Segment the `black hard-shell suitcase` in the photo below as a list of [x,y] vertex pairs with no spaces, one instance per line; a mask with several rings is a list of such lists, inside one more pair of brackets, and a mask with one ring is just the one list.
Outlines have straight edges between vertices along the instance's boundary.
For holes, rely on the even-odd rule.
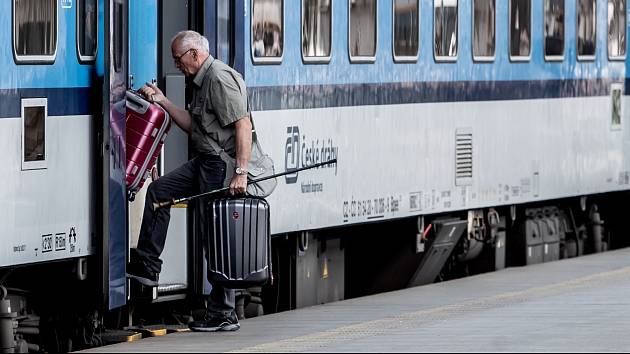
[[264,199],[247,197],[245,198],[218,199],[208,203],[208,228],[206,233],[207,237],[209,257],[208,268],[208,280],[214,284],[219,284],[227,288],[243,289],[264,284],[270,277],[270,234],[269,205]]

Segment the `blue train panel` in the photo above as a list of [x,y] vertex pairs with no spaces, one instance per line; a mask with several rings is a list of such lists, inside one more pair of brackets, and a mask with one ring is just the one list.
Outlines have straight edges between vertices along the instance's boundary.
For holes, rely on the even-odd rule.
[[[576,55],[576,3],[571,1],[565,1],[565,53],[563,61],[547,61],[544,57],[543,33],[544,29],[543,1],[532,1],[532,34],[531,60],[524,62],[515,62],[510,59],[508,51],[509,35],[509,1],[496,1],[496,59],[489,63],[475,62],[472,57],[472,1],[459,1],[458,12],[458,56],[455,62],[435,62],[433,50],[433,0],[420,0],[420,21],[419,56],[417,62],[407,63],[396,63],[392,54],[393,0],[377,0],[377,39],[376,59],[374,63],[351,63],[348,48],[348,1],[332,1],[332,52],[330,62],[322,64],[304,64],[301,51],[301,30],[292,30],[301,28],[301,1],[284,1],[284,51],[281,64],[254,65],[252,61],[251,38],[251,24],[252,0],[248,0],[243,44],[245,52],[246,76],[249,87],[260,87],[298,85],[339,85],[373,83],[503,81],[553,80],[610,78],[619,80],[625,76],[625,60],[608,61],[607,26],[607,21],[597,20],[597,32],[596,57],[594,61],[578,61]],[[607,0],[597,0],[597,19],[607,19]]]

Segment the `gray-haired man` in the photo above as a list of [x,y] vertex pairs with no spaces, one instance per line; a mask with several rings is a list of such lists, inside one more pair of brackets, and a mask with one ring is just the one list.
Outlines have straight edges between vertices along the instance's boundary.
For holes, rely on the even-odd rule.
[[[188,111],[174,105],[156,86],[149,84],[138,90],[147,98],[165,108],[178,126],[189,134],[197,156],[175,170],[155,181],[149,186],[138,244],[131,262],[128,267],[128,276],[148,286],[157,286],[162,262],[159,257],[164,247],[171,210],[166,208],[153,211],[151,203],[194,195],[222,187],[226,172],[226,165],[208,141],[212,139],[231,156],[235,157],[237,166],[234,176],[230,183],[230,194],[241,194],[245,192],[247,183],[247,165],[250,157],[252,144],[252,127],[247,106],[247,91],[242,77],[230,67],[209,55],[208,40],[195,31],[182,31],[175,36],[171,43],[172,56],[176,66],[185,76],[193,78],[192,83],[193,100]],[[240,328],[234,309],[234,291],[213,285],[205,319],[190,324],[191,329],[201,331],[232,331]],[[198,210],[199,215],[204,219],[205,210]]]

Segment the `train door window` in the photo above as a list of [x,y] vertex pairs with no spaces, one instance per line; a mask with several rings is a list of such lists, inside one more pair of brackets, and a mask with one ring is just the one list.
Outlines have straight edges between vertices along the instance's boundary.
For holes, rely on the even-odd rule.
[[434,0],[434,53],[436,61],[456,61],[458,52],[458,0]]
[[21,115],[22,119],[22,150],[23,154],[22,163],[22,170],[42,169],[46,168],[46,154],[45,143],[46,133],[45,135],[47,112],[47,98],[22,99]]
[[54,62],[57,50],[58,34],[57,36],[58,27],[57,0],[13,0],[13,42],[15,58],[18,63],[25,62],[48,63]]
[[377,32],[377,0],[349,0],[349,49],[351,62],[374,62],[376,58]]
[[545,14],[544,21],[544,28],[545,40],[544,44],[545,48],[545,60],[555,60],[560,61],[564,59],[564,29],[565,7],[564,0],[545,0],[544,7]]
[[597,25],[596,8],[597,0],[577,0],[577,56],[579,60],[594,60],[596,52],[596,29]]
[[393,11],[394,17],[394,25],[393,36],[394,34],[393,49],[394,57],[395,61],[405,61],[409,62],[416,61],[418,56],[419,42],[419,4],[418,0],[394,0],[394,7]]
[[232,35],[231,30],[231,23],[230,4],[229,0],[220,0],[216,2],[217,16],[216,30],[217,46],[216,54],[218,59],[233,66],[232,59],[230,55],[230,44]]
[[331,54],[331,44],[332,38],[331,34],[332,16],[332,11],[331,0],[302,0],[302,54],[304,62],[329,62]]
[[81,62],[92,62],[95,60],[97,48],[97,0],[79,0],[77,3],[77,47],[79,58]]
[[253,9],[252,14],[251,36],[252,40],[251,47],[253,59],[255,63],[280,63],[283,55],[283,50],[284,10],[284,0],[253,0],[252,5]]
[[473,0],[473,59],[476,61],[493,61],[495,57],[496,41],[496,0]]
[[114,13],[113,19],[114,21],[113,25],[114,29],[113,38],[113,47],[114,51],[113,54],[114,68],[115,72],[120,72],[123,67],[124,46],[123,29],[124,24],[123,20],[124,12],[123,3],[115,1],[113,9]]
[[610,60],[621,60],[625,59],[626,53],[626,0],[608,0],[608,55]]
[[531,54],[531,0],[510,0],[510,59],[514,61],[526,61],[530,60]]

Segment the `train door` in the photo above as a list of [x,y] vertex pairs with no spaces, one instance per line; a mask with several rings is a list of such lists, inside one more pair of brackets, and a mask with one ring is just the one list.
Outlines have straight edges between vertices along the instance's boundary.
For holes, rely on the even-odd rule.
[[[234,66],[235,40],[235,24],[233,20],[237,4],[244,6],[241,0],[200,0],[196,2],[197,9],[203,9],[203,18],[191,16],[191,28],[201,33],[208,39],[210,54],[217,59],[222,61],[230,66]],[[191,239],[190,255],[192,259],[193,264],[190,268],[190,272],[193,280],[193,290],[195,294],[209,295],[212,287],[207,280],[207,266],[206,259],[201,242],[202,238],[200,234],[204,221],[197,218],[197,214],[190,213],[191,225],[192,223],[191,231],[194,235]]]
[[244,74],[243,61],[243,45],[238,45],[243,43],[244,39],[244,12],[245,5],[244,0],[206,0],[204,5],[205,19],[203,23],[203,32],[209,41],[211,54],[216,58],[231,66],[242,74]]
[[[128,84],[131,89],[138,90],[146,83],[157,83],[158,55],[158,3],[154,0],[134,0],[129,3],[128,25],[129,57]],[[137,246],[145,204],[147,190],[153,178],[149,177],[133,199],[128,204],[128,226],[129,246],[133,248]],[[160,174],[162,173],[163,155],[162,153],[156,165]],[[137,296],[131,291],[130,297]]]
[[[180,107],[186,107],[191,96],[186,87],[187,79],[174,65],[170,49],[171,40],[178,32],[190,29],[204,34],[209,40],[211,55],[229,64],[234,63],[234,24],[231,20],[236,7],[239,3],[243,6],[243,0],[234,1],[226,0],[165,0],[158,3],[158,63],[157,78],[158,84],[171,101]],[[177,205],[171,209],[171,216],[166,244],[162,255],[163,263],[158,293],[167,292],[171,295],[186,288],[196,294],[208,294],[211,288],[205,279],[204,268],[199,266],[204,262],[201,239],[198,235],[199,221],[194,218],[193,203],[186,205]],[[161,172],[165,174],[173,171],[191,158],[188,135],[177,127],[173,127],[166,139],[162,156]]]
[[[170,40],[180,31],[189,29],[189,19],[195,8],[195,2],[191,0],[163,0],[158,4],[157,79],[158,85],[174,104],[180,107],[186,107],[186,78],[175,66],[171,55]],[[185,296],[189,288],[188,258],[189,234],[188,205],[175,205],[171,210],[171,214],[165,247],[161,257],[163,261],[158,290],[158,296],[163,297],[168,295],[170,299]],[[160,161],[159,170],[161,174],[168,174],[189,160],[188,142],[188,135],[177,126],[173,125],[165,141]]]
[[102,190],[101,223],[102,239],[100,252],[102,260],[101,264],[104,304],[110,309],[118,308],[126,304],[126,264],[127,240],[125,167],[126,163],[125,142],[125,94],[127,87],[127,0],[105,0],[104,13],[105,23],[104,40],[104,87],[103,108],[104,116],[101,134],[102,138]]
[[227,0],[207,0],[205,5],[205,18],[203,31],[209,41],[211,54],[216,58],[233,67],[233,58],[232,54],[234,49],[233,40],[233,27],[231,22],[234,3],[236,2]]

